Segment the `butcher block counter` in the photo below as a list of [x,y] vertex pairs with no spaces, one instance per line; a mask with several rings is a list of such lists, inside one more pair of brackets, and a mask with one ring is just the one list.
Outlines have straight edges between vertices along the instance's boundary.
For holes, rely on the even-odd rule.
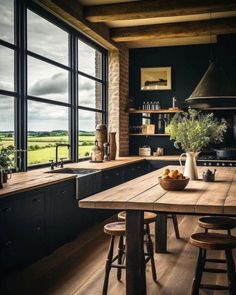
[[[76,177],[76,175],[69,174],[51,173],[46,173],[50,171],[50,166],[46,168],[40,169],[30,170],[26,172],[13,173],[12,179],[8,180],[7,184],[4,184],[4,188],[0,190],[0,197],[7,196],[18,192],[22,192],[36,188],[45,186],[56,183],[62,182],[66,180],[72,179]],[[89,169],[95,169],[103,171],[124,166],[130,164],[139,162],[144,160],[167,161],[178,161],[178,156],[169,155],[171,156],[149,157],[141,157],[137,156],[123,157],[117,158],[116,160],[99,163],[92,163],[89,161],[83,161],[76,163],[71,163],[63,165],[66,168],[70,168],[74,169],[78,168]],[[55,168],[55,170],[59,170],[61,168]]]

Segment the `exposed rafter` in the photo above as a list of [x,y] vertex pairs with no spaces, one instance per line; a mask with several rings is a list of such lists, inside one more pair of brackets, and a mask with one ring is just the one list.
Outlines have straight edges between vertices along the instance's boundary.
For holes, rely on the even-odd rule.
[[129,42],[149,40],[153,38],[161,39],[176,38],[193,37],[200,36],[226,34],[232,33],[236,33],[236,17],[232,17],[230,18],[226,18],[210,20],[189,22],[170,24],[153,25],[121,28],[111,29],[111,37],[114,41],[119,42]]
[[83,16],[83,7],[75,0],[65,1],[67,0],[33,0],[37,3],[63,19],[90,37],[98,42],[102,45],[110,49],[117,49],[116,44],[110,39],[110,35],[109,28],[103,24],[93,24],[86,20]]
[[180,16],[189,15],[220,12],[236,10],[236,0],[169,0],[161,0],[151,1],[147,1],[130,2],[124,3],[112,4],[92,6],[84,7],[84,15],[86,19],[92,22],[109,22],[123,20],[129,20],[144,19],[162,17]]

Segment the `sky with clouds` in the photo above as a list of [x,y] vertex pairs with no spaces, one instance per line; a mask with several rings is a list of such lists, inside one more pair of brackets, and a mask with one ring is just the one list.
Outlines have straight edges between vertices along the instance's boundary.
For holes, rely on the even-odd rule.
[[[28,9],[27,14],[28,29],[27,27],[27,48],[31,51],[68,66],[69,37],[67,32],[40,17]],[[27,61],[28,63],[28,95],[37,96],[51,100],[55,100],[67,103],[69,98],[68,71],[29,56]],[[28,104],[28,129],[36,131],[44,131],[56,129],[68,129],[68,108],[54,105],[30,101]],[[6,90],[14,91],[14,53],[12,49],[0,45],[0,88]],[[0,0],[0,9],[1,13],[0,24],[0,38],[10,43],[14,43],[14,38],[13,23],[14,19],[13,12],[13,0]],[[95,50],[79,40],[78,49],[79,47],[79,70],[91,75],[95,77]],[[95,98],[96,82],[79,75],[79,104],[88,107],[95,107]],[[14,117],[13,108],[14,99],[8,97],[0,96],[0,131],[8,130],[12,130],[14,125],[13,120]],[[94,130],[95,124],[95,114],[90,112],[80,112],[79,126],[80,130]],[[99,72],[96,77],[99,77]]]

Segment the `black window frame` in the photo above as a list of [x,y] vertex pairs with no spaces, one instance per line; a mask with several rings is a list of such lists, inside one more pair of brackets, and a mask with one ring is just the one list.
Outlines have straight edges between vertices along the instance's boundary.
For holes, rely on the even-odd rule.
[[[14,28],[15,36],[14,45],[8,42],[0,39],[0,45],[13,49],[15,53],[15,72],[14,76],[15,82],[15,91],[9,91],[0,89],[0,95],[15,97],[15,126],[14,135],[15,145],[17,149],[27,151],[27,121],[28,117],[27,108],[27,104],[28,100],[62,106],[69,107],[69,142],[71,146],[70,151],[70,162],[77,162],[89,158],[79,158],[78,145],[78,137],[79,133],[78,120],[78,116],[79,110],[84,110],[101,113],[102,115],[102,123],[107,124],[107,50],[87,37],[77,30],[32,1],[22,0],[15,0],[14,17]],[[68,65],[65,65],[27,49],[27,12],[28,8],[32,11],[68,33],[69,38],[68,55],[69,58]],[[40,61],[46,62],[51,65],[67,70],[69,75],[68,82],[68,103],[53,100],[27,94],[27,56],[35,58]],[[80,40],[88,45],[102,54],[102,75],[101,79],[89,75],[78,70],[78,40]],[[79,74],[102,84],[102,109],[97,109],[79,105],[79,100],[78,95],[79,91],[78,86],[78,80]],[[43,163],[29,166],[27,163],[27,153],[22,151],[17,159],[17,166],[21,172],[30,169],[37,168],[50,165],[47,163]]]

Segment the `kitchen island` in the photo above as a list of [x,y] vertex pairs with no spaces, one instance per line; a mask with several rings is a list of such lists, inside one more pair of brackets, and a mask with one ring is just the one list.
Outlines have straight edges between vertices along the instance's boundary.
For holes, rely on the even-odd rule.
[[[195,181],[190,181],[187,187],[184,191],[174,192],[168,192],[163,190],[158,183],[158,177],[161,173],[160,169],[125,183],[101,193],[99,193],[80,201],[79,205],[83,208],[127,210],[126,235],[127,239],[126,276],[126,294],[131,295],[146,295],[146,283],[143,250],[143,211],[154,211],[158,212],[158,220],[157,224],[158,240],[161,240],[161,245],[165,244],[166,234],[166,225],[165,225],[167,213],[191,214],[194,215],[203,214],[236,216],[236,172],[235,168],[225,168],[221,167],[217,169],[215,182],[204,182],[200,179]],[[205,169],[204,167],[198,167],[199,177]],[[167,167],[171,169],[176,167]]]

